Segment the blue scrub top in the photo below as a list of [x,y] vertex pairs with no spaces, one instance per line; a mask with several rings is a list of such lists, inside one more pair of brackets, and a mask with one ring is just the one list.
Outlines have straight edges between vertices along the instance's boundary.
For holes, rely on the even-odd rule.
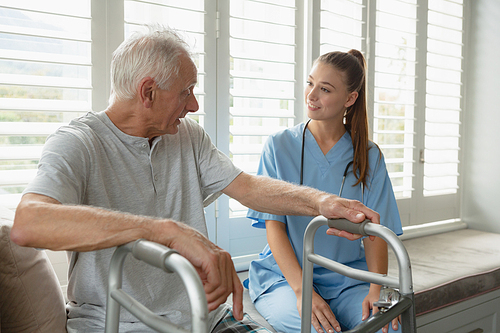
[[[350,166],[343,190],[342,197],[361,201],[367,206],[380,214],[381,224],[389,228],[398,235],[402,234],[402,227],[396,202],[384,159],[376,145],[370,142],[369,157],[369,174],[363,197],[360,185],[354,186],[356,179]],[[353,149],[350,135],[346,132],[325,156],[310,131],[306,128],[304,155],[303,184],[320,190],[338,195],[345,168],[353,158]],[[300,180],[300,168],[302,137],[304,122],[296,126],[271,135],[264,146],[258,170],[258,174],[298,184]],[[327,226],[323,226],[316,233],[314,247],[317,254],[354,268],[368,270],[361,240],[352,241],[326,234]],[[253,301],[276,283],[285,279],[267,244],[259,257],[250,264],[249,275],[249,292]],[[285,216],[262,213],[249,209],[247,216],[254,220],[252,226],[265,229],[265,220],[276,220],[286,224],[288,236],[299,263],[302,267],[303,237],[306,227],[313,217],[305,216]],[[315,290],[325,299],[336,298],[344,288],[364,283],[315,265],[313,278]]]

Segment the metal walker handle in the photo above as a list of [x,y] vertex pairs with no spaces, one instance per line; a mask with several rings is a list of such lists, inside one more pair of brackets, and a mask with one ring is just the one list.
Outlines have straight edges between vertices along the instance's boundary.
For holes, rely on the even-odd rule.
[[208,307],[204,289],[198,274],[190,262],[174,250],[160,244],[141,239],[117,247],[111,259],[108,286],[105,333],[118,333],[119,324],[120,306],[122,306],[148,326],[160,332],[188,333],[189,331],[170,322],[164,318],[155,314],[122,290],[122,272],[125,258],[130,252],[136,258],[156,267],[163,269],[168,273],[178,273],[187,291],[192,313],[192,332],[208,333]]
[[[304,238],[303,261],[302,296],[301,333],[311,333],[312,298],[313,280],[313,263],[351,278],[399,289],[402,299],[385,313],[379,312],[349,332],[376,332],[400,314],[402,315],[402,333],[416,333],[414,298],[410,260],[406,249],[399,238],[389,229],[381,225],[372,223],[368,219],[361,223],[354,223],[344,219],[328,219],[322,216],[317,216],[310,222],[305,232]],[[314,253],[314,239],[317,229],[323,225],[365,236],[376,236],[381,238],[389,244],[396,256],[399,268],[399,279],[382,274],[352,268],[321,256]]]

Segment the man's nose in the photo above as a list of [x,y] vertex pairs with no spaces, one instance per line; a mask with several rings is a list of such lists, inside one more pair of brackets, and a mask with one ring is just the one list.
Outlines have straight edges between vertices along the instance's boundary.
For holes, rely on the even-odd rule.
[[189,100],[185,108],[188,112],[195,112],[199,110],[199,104],[193,92],[189,98]]

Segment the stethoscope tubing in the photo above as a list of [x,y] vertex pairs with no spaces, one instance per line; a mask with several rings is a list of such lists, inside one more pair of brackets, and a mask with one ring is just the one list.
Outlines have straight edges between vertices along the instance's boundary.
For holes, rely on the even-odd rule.
[[[305,124],[304,127],[302,134],[301,152],[300,177],[300,185],[303,185],[303,168],[304,164],[305,146],[305,136],[307,127],[311,120],[310,118]],[[344,185],[347,174],[349,170],[349,169],[353,163],[352,159],[346,166],[344,171],[340,189],[338,196],[341,197],[342,195]],[[362,203],[364,199],[364,190],[363,185],[361,182],[362,198]]]

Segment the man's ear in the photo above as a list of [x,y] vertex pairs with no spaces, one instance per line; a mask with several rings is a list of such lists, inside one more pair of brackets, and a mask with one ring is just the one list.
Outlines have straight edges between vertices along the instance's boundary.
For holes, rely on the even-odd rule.
[[347,108],[353,105],[356,101],[358,97],[358,92],[353,92],[348,95],[348,98],[344,106],[345,107]]
[[151,107],[155,98],[156,86],[156,82],[150,77],[146,77],[140,81],[138,88],[138,96],[140,100],[144,107],[149,108]]

